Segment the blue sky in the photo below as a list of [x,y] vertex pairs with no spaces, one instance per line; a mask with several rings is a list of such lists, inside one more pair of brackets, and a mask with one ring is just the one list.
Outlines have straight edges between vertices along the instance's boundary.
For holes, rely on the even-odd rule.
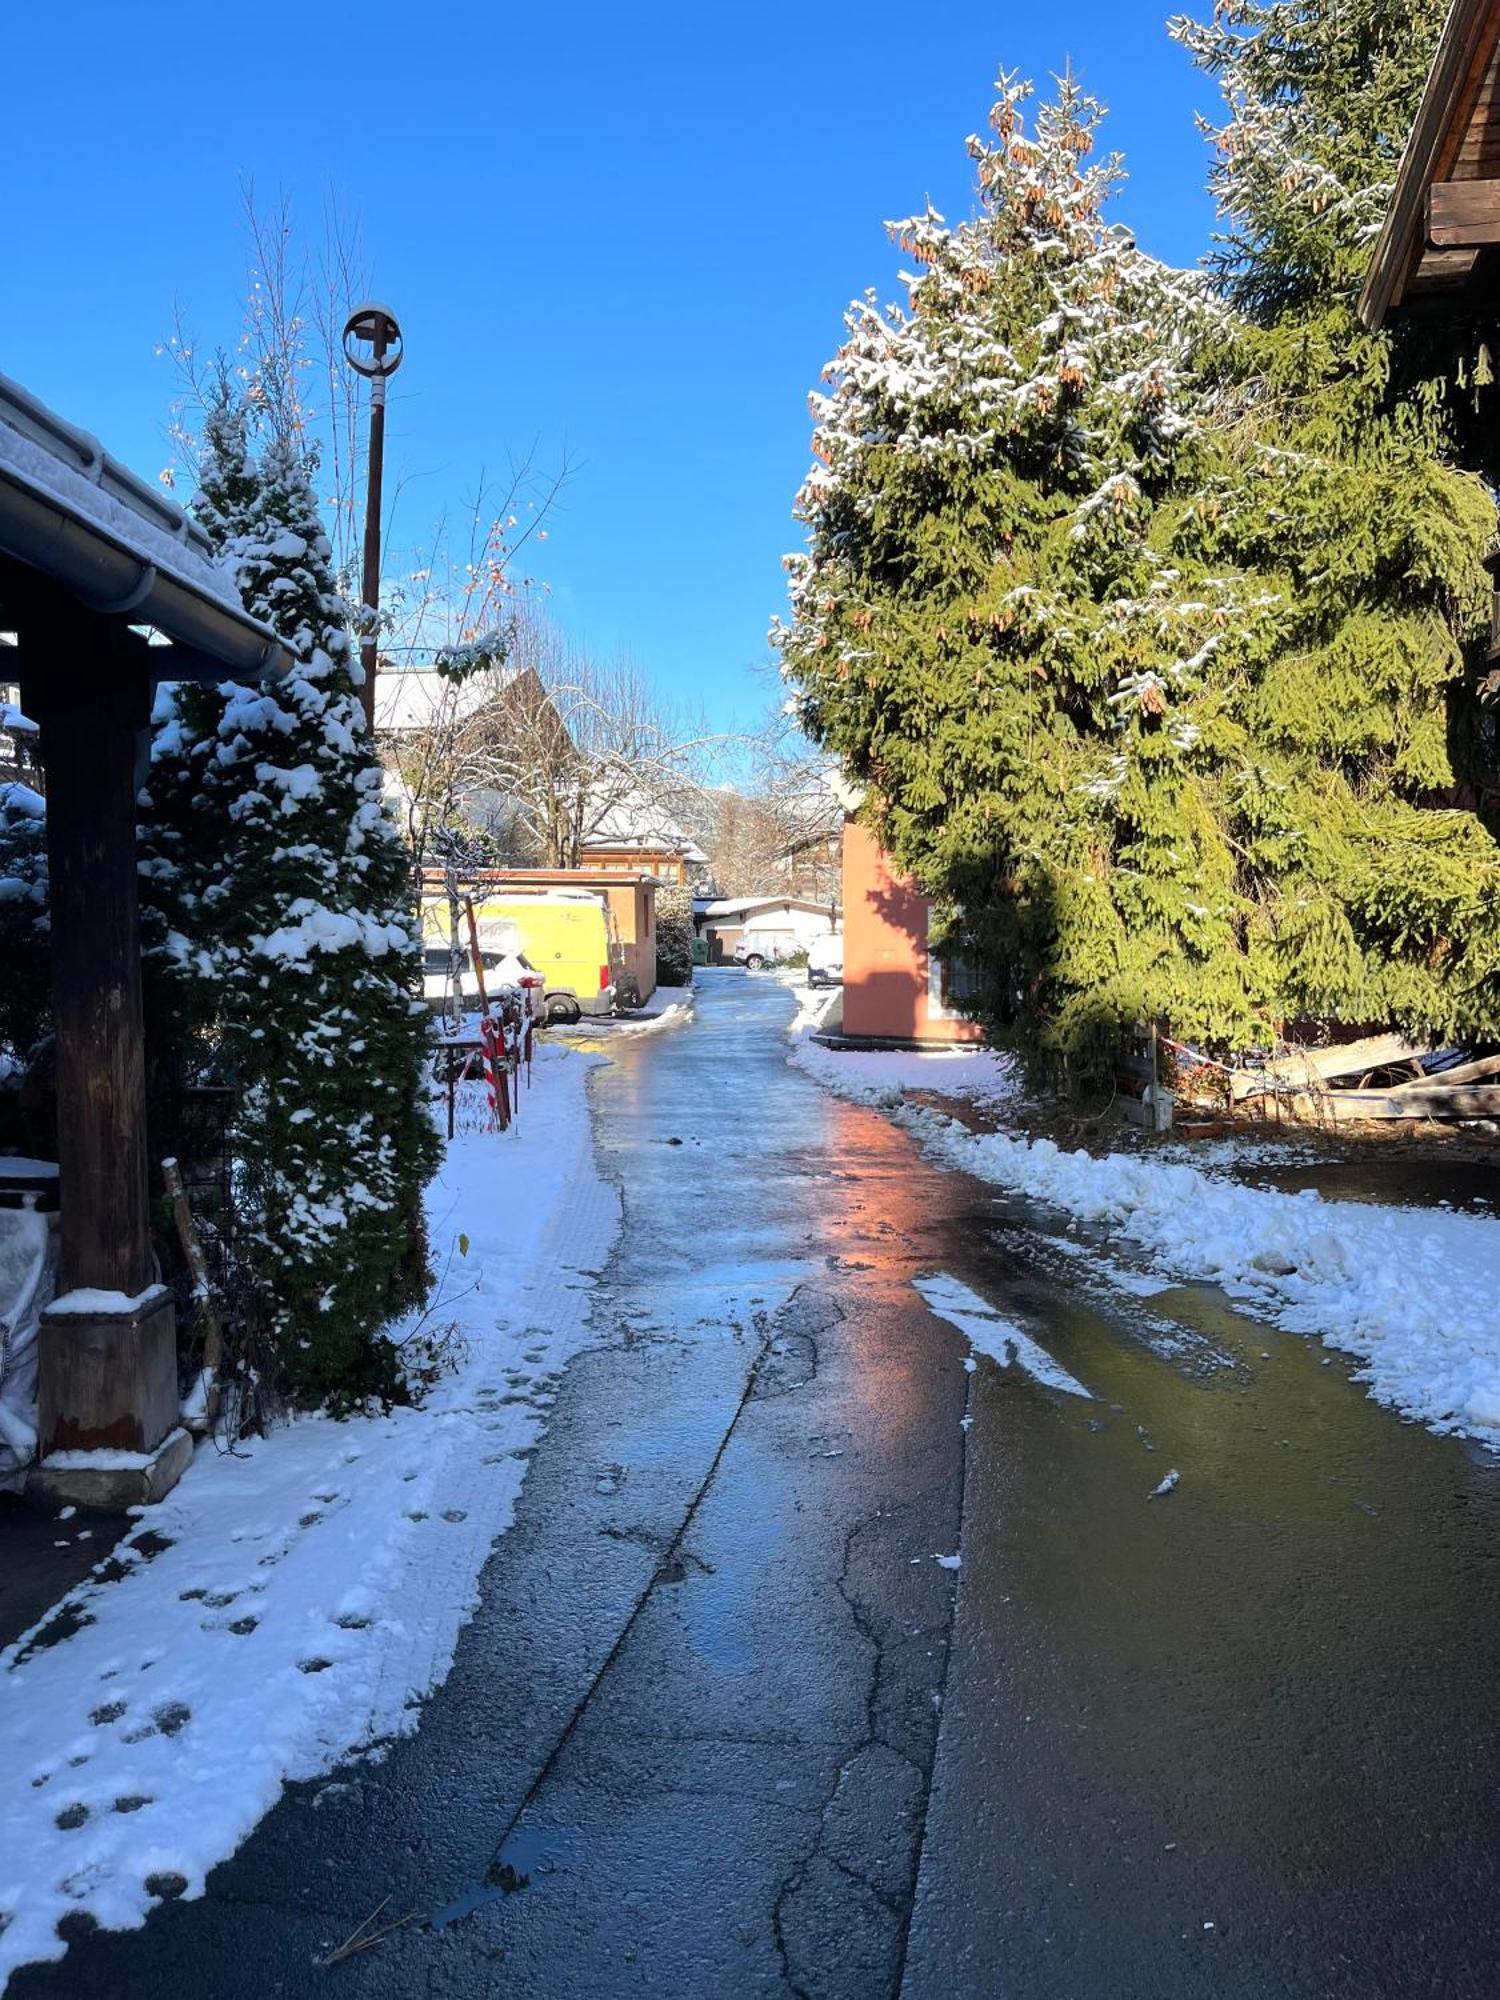
[[970,205],[963,137],[982,123],[1000,64],[1041,76],[1071,60],[1111,109],[1107,139],[1127,153],[1132,177],[1120,212],[1158,255],[1194,261],[1213,228],[1193,110],[1213,97],[1163,30],[1162,0],[1074,0],[1072,7],[903,4],[610,5],[588,0],[509,11],[491,4],[299,6],[181,10],[64,2],[18,9],[7,25],[6,196],[0,269],[0,365],[148,475],[164,465],[172,370],[155,352],[179,305],[202,346],[234,341],[245,280],[240,185],[288,194],[311,243],[330,195],[359,224],[376,291],[401,314],[409,350],[392,405],[388,476],[404,480],[397,539],[418,545],[439,515],[517,452],[574,468],[538,563],[569,633],[601,649],[630,651],[673,698],[707,707],[718,727],[750,726],[777,692],[762,668],[766,623],[784,602],[779,556],[798,536],[788,511],[809,452],[805,396],[837,342],[844,303],[869,284],[891,295],[898,263],[880,225],[931,198],[952,217]]

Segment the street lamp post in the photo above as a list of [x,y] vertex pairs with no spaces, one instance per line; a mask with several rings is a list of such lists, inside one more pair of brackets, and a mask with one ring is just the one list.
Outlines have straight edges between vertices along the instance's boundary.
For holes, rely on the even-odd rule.
[[366,515],[364,532],[360,655],[364,671],[363,702],[368,730],[374,732],[378,636],[373,613],[379,607],[380,529],[387,378],[399,367],[404,351],[401,330],[390,308],[368,301],[351,312],[343,333],[344,353],[351,367],[371,382]]

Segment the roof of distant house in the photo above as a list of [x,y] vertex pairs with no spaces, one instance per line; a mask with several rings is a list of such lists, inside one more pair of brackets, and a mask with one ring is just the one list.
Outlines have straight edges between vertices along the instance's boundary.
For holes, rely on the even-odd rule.
[[792,895],[760,895],[748,897],[733,897],[708,899],[694,898],[694,913],[712,919],[741,917],[771,909],[798,909],[824,915],[830,910],[831,901]]
[[490,669],[457,681],[427,667],[380,668],[376,678],[375,721],[377,730],[393,733],[415,732],[467,720],[516,676],[513,669]]
[[583,852],[624,850],[675,855],[694,864],[708,859],[689,834],[659,805],[638,788],[630,788],[604,807],[590,836],[583,844]]

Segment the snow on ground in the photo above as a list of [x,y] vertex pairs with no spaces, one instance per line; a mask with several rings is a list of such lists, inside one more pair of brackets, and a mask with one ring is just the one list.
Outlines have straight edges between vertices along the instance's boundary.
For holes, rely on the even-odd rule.
[[621,1035],[639,1035],[682,1024],[691,1018],[695,1005],[694,988],[658,987],[640,1008],[612,1016],[585,1016],[576,1023],[549,1027],[547,1033],[551,1036],[592,1039],[598,1037],[612,1039]]
[[445,1678],[489,1548],[508,1525],[560,1369],[585,1338],[592,1280],[619,1228],[619,1198],[595,1168],[585,1096],[589,1054],[545,1046],[512,1133],[460,1132],[428,1197],[437,1286],[417,1339],[442,1342],[453,1367],[417,1407],[347,1422],[307,1416],[227,1457],[206,1442],[175,1492],[148,1511],[116,1554],[127,1574],[113,1581],[97,1575],[65,1601],[82,1623],[50,1644],[49,1620],[1,1656],[0,1986],[18,1965],[63,1954],[54,1926],[66,1913],[89,1912],[106,1928],[136,1927],[161,1895],[201,1893],[207,1871],[241,1844],[290,1780],[312,1778],[353,1753],[415,1728],[420,1701]]
[[946,1272],[931,1277],[915,1280],[915,1288],[933,1312],[953,1325],[969,1340],[972,1352],[984,1354],[1002,1366],[1015,1363],[1038,1382],[1090,1400],[1093,1395],[1036,1341],[1013,1322],[1003,1317],[981,1296]]
[[[1169,1157],[1065,1151],[1049,1140],[970,1131],[952,1117],[902,1098],[912,1087],[934,1088],[927,1070],[908,1077],[898,1066],[913,1059],[828,1051],[806,1041],[807,1020],[799,1013],[792,1059],[833,1091],[889,1110],[935,1160],[1052,1206],[1132,1251],[1168,1282],[1208,1281],[1285,1331],[1312,1336],[1359,1359],[1356,1375],[1375,1397],[1440,1432],[1470,1435],[1500,1449],[1500,1220],[1431,1209],[1326,1200],[1314,1190],[1291,1193],[1239,1184],[1227,1174]],[[1128,1289],[1144,1292],[1152,1281],[1104,1264]]]
[[996,1103],[1014,1096],[1019,1085],[1012,1060],[989,1049],[952,1047],[917,1051],[850,1051],[829,1049],[810,1039],[823,1025],[839,998],[838,991],[808,989],[804,983],[791,988],[799,1006],[788,1030],[794,1039],[791,1060],[836,1094],[880,1108],[895,1105],[907,1091],[933,1091],[982,1103]]

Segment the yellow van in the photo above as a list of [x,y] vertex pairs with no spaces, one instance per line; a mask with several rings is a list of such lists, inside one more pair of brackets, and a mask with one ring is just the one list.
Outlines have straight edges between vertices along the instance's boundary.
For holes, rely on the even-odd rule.
[[[583,1015],[609,1015],[616,1000],[604,899],[584,891],[550,889],[533,894],[511,892],[475,899],[474,912],[482,955],[520,955],[544,978],[543,1018],[556,1022],[575,1022]],[[423,900],[423,934],[446,943],[448,914],[445,898],[430,895]]]

